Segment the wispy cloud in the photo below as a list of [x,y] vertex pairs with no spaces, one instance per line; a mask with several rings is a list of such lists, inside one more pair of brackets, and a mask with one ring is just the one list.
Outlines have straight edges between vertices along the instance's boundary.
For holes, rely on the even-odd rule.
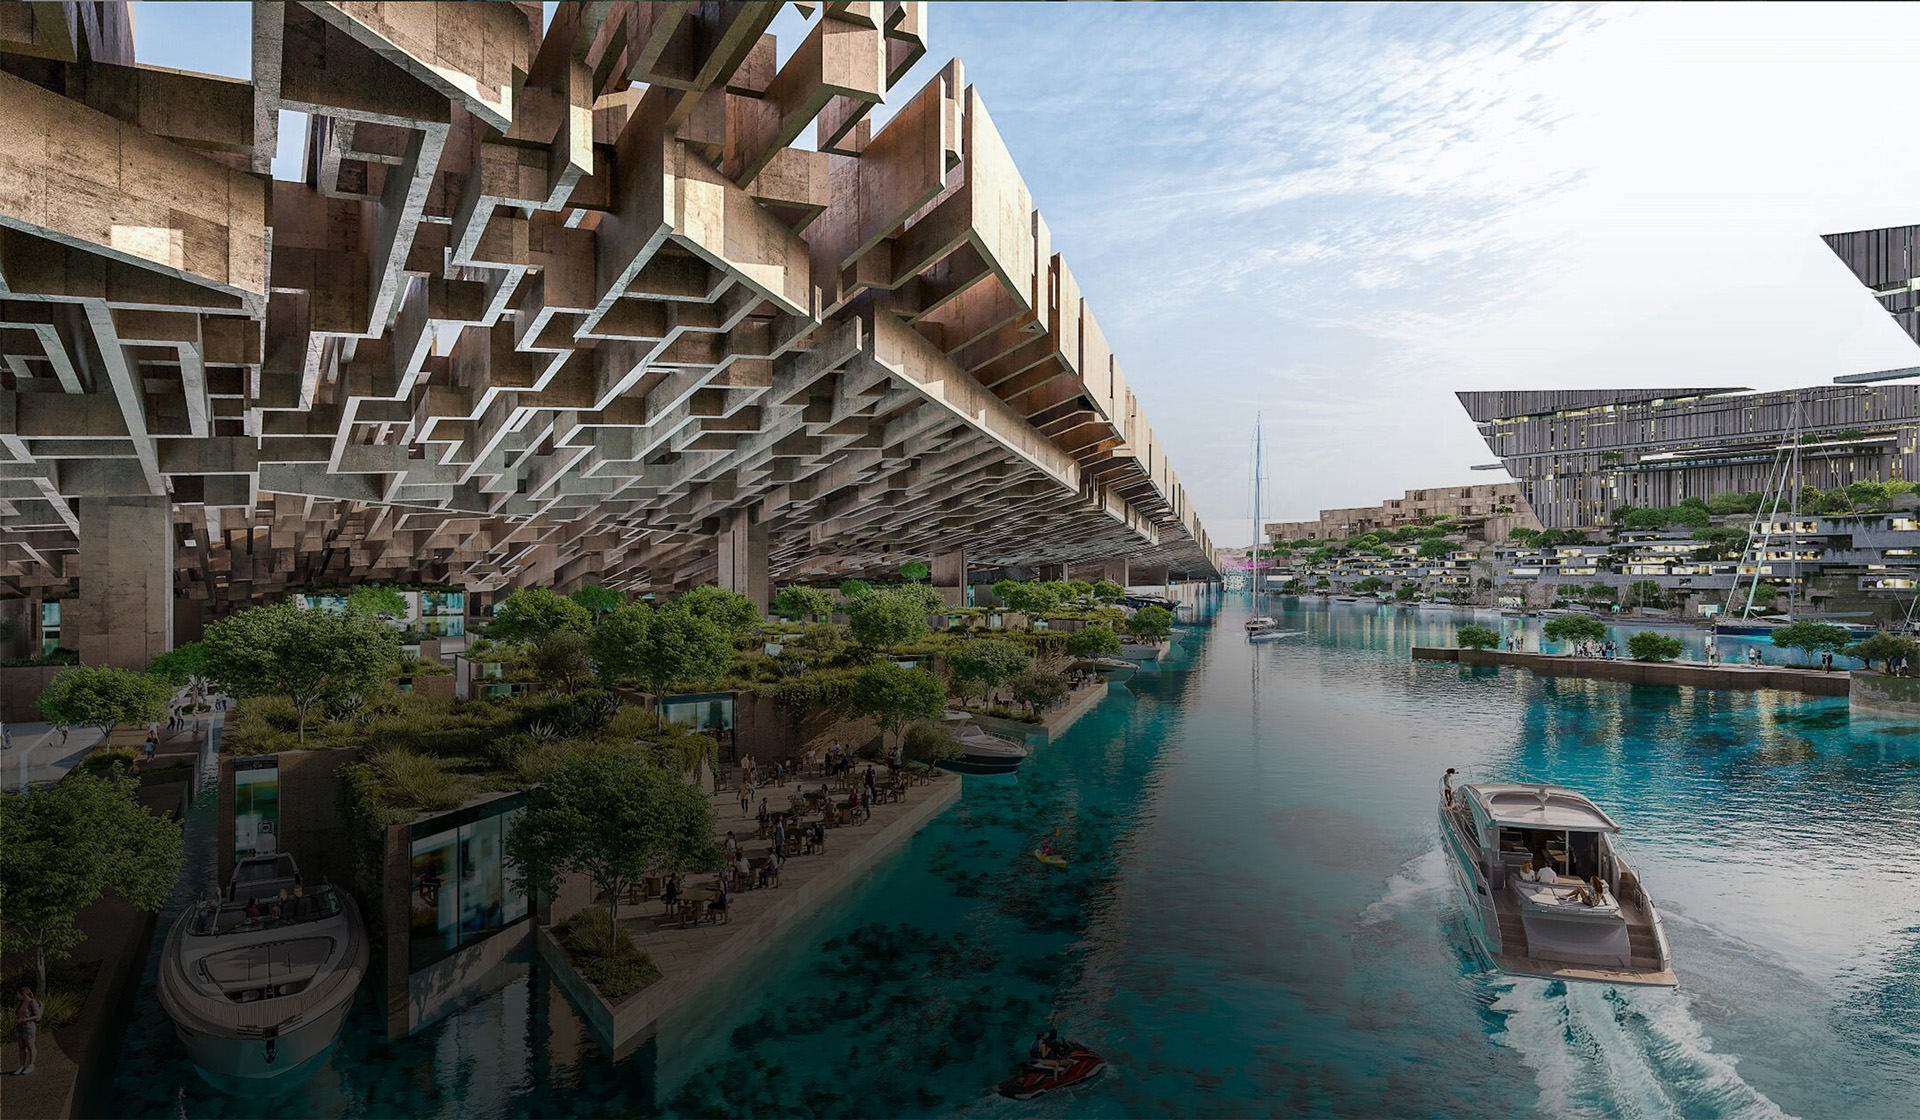
[[1819,232],[1920,219],[1920,153],[1882,108],[1911,100],[1911,44],[1920,33],[1920,10],[1892,6],[1094,5],[935,5],[933,64],[956,52],[986,99],[1179,470],[1210,523],[1245,517],[1245,441],[1219,437],[1259,408],[1268,421],[1280,517],[1372,500],[1406,487],[1486,479],[1465,469],[1487,456],[1450,392],[1495,384],[1808,383],[1854,368],[1912,364],[1911,348],[1815,239]]

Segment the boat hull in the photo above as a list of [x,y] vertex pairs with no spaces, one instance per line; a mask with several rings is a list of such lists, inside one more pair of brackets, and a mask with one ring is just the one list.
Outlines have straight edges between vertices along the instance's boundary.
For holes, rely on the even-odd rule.
[[313,1013],[300,1026],[273,1039],[270,1061],[268,1039],[236,1037],[196,1031],[176,1023],[176,1033],[203,1080],[224,1093],[242,1097],[283,1093],[299,1086],[326,1061],[341,1034],[353,1001],[351,992],[336,1005]]
[[998,775],[1015,773],[1025,760],[1022,758],[1009,760],[980,758],[976,757],[942,760],[936,765],[948,771],[965,775]]

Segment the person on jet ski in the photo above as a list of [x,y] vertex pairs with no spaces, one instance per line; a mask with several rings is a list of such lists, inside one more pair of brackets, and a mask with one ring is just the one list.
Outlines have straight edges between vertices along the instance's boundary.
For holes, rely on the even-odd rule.
[[1037,1032],[1030,1049],[1030,1059],[1033,1064],[1044,1067],[1057,1075],[1063,1071],[1067,1063],[1058,1055],[1057,1040],[1057,1030],[1053,1030],[1051,1037],[1046,1032]]

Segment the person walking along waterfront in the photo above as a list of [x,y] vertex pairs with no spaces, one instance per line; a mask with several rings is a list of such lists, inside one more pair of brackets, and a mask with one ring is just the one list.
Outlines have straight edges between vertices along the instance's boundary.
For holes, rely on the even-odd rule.
[[20,1063],[13,1073],[18,1076],[34,1073],[37,1053],[37,1026],[44,1012],[44,1003],[35,997],[34,990],[29,986],[22,986],[18,992],[18,1000],[15,1010],[15,1032],[20,1054]]

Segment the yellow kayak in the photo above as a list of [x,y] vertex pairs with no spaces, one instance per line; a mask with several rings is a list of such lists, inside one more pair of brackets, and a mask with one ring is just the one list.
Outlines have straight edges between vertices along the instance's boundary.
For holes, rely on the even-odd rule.
[[1065,859],[1056,854],[1050,854],[1042,850],[1035,850],[1033,854],[1037,860],[1050,866],[1064,869],[1069,865]]

